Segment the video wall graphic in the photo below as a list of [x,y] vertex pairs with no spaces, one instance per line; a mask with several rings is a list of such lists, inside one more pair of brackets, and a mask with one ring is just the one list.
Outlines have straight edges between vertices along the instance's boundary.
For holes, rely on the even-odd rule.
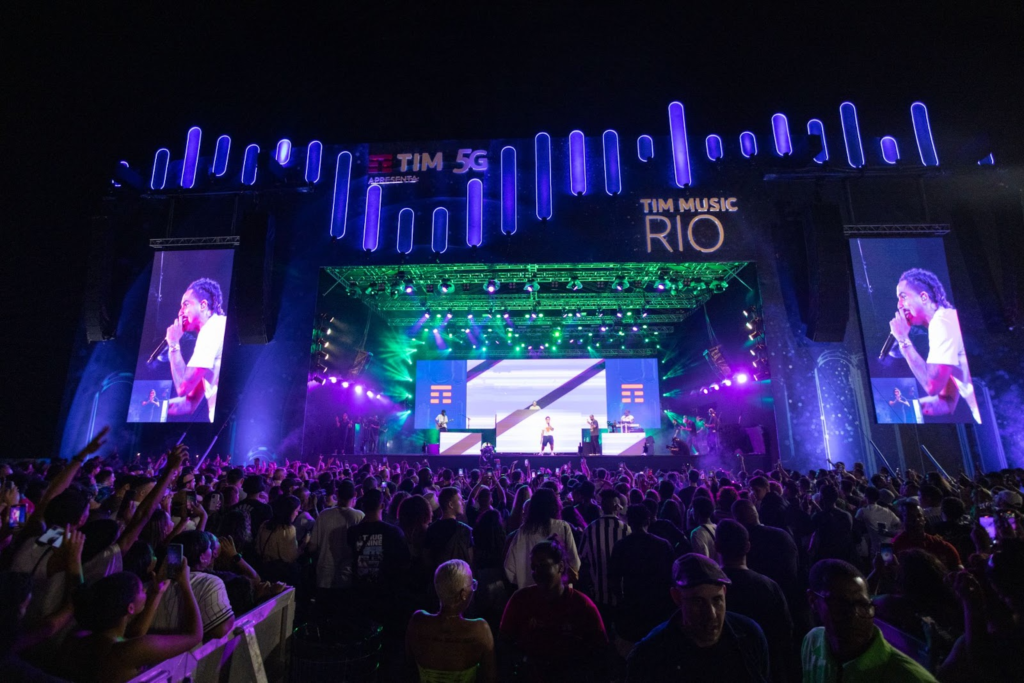
[[197,251],[162,251],[155,254],[127,422],[210,422],[214,421],[221,366],[234,252],[230,250],[201,250]]
[[522,441],[533,446],[548,424],[554,429],[556,443],[560,434],[575,442],[592,416],[604,430],[612,423],[630,422],[636,430],[661,428],[661,409],[657,358],[627,359],[574,358],[570,359],[490,359],[417,362],[416,370],[415,428],[420,429],[437,428],[442,421],[451,429],[496,429],[498,439],[507,443]]
[[941,238],[858,238],[850,242],[857,299],[868,363],[875,414],[879,423],[916,424],[953,423],[982,423],[947,266],[944,247]]

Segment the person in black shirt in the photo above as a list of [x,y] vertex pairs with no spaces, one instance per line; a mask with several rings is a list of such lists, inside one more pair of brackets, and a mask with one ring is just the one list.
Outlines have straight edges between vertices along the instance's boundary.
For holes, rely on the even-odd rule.
[[713,560],[695,553],[680,558],[673,564],[671,598],[680,609],[665,622],[656,627],[632,649],[627,659],[626,683],[647,683],[653,681],[702,680],[767,683],[769,679],[769,660],[767,643],[760,627],[747,617],[726,611],[726,587],[732,582]]
[[734,520],[723,520],[716,529],[715,546],[722,560],[722,569],[731,581],[728,590],[728,611],[749,617],[761,627],[767,639],[770,655],[771,679],[778,683],[790,680],[789,672],[795,670],[796,658],[796,649],[793,645],[793,625],[786,599],[777,583],[747,567],[746,555],[750,548],[749,534],[743,525]]
[[853,559],[854,547],[852,536],[853,520],[849,513],[836,507],[839,496],[838,488],[832,484],[828,484],[821,489],[821,510],[813,515],[811,521],[813,533],[809,548],[809,558],[812,563],[825,559],[837,559],[849,562]]
[[442,513],[442,518],[430,525],[425,534],[423,546],[432,572],[445,561],[459,559],[473,565],[473,539],[472,528],[458,520],[464,513],[464,504],[460,491],[454,487],[446,487],[439,492],[438,500]]
[[669,593],[671,582],[671,568],[675,554],[671,544],[666,540],[649,534],[649,511],[645,505],[632,505],[627,508],[627,523],[632,533],[614,544],[609,565],[609,585],[619,604],[615,623],[617,634],[626,642],[637,642],[672,613],[672,604]]
[[385,625],[397,626],[402,623],[398,598],[411,562],[409,550],[403,533],[400,528],[382,521],[383,495],[378,489],[371,489],[362,496],[364,516],[361,522],[348,529],[347,538],[352,551],[353,563],[353,586],[358,608],[357,612]]

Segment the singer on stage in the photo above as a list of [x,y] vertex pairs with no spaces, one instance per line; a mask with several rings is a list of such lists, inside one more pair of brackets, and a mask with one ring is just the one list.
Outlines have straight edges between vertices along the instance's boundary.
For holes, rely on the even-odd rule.
[[[178,317],[166,332],[169,362],[176,395],[168,404],[168,415],[189,415],[195,412],[205,396],[208,410],[208,420],[213,422],[226,322],[221,289],[218,283],[208,278],[201,278],[191,283],[182,298]],[[182,355],[180,342],[184,332],[193,332],[197,334],[196,344],[190,359],[186,362]]]
[[[897,287],[898,311],[890,323],[890,331],[914,376],[927,394],[920,402],[922,412],[926,417],[939,418],[931,421],[967,421],[969,414],[977,424],[981,422],[978,406],[963,344],[957,312],[948,301],[942,284],[934,274],[927,270],[916,268],[902,273]],[[928,333],[928,358],[922,358],[909,338],[911,326],[924,327]]]

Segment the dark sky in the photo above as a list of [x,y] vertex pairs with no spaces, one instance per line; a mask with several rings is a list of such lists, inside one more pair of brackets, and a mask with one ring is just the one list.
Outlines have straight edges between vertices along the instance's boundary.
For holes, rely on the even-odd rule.
[[531,136],[542,128],[559,137],[572,129],[663,133],[666,103],[676,98],[686,102],[688,116],[714,122],[726,133],[779,109],[796,114],[829,113],[849,98],[868,116],[903,116],[914,99],[928,102],[934,124],[989,135],[1000,163],[1019,163],[1022,155],[1022,9],[1014,2],[913,3],[917,12],[887,2],[874,8],[857,3],[751,3],[755,8],[724,3],[638,3],[399,3],[330,3],[333,8],[282,12],[250,9],[251,2],[190,12],[171,2],[156,10],[136,5],[116,10],[31,3],[0,8],[3,189],[2,320],[6,329],[0,374],[5,380],[0,416],[18,454],[48,454],[53,445],[70,353],[80,315],[89,218],[97,212],[113,164],[122,158],[146,167],[159,146],[180,150],[188,127],[268,144],[284,136],[300,142],[316,137],[328,143]]

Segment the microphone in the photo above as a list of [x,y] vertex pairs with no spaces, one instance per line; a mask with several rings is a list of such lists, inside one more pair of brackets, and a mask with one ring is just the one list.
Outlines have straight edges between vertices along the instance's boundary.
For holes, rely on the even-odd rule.
[[887,338],[883,346],[879,355],[879,360],[884,360],[886,356],[888,356],[893,347],[896,343],[896,339],[894,335],[890,333]]
[[168,346],[166,339],[162,339],[160,343],[150,356],[146,363],[153,363]]

